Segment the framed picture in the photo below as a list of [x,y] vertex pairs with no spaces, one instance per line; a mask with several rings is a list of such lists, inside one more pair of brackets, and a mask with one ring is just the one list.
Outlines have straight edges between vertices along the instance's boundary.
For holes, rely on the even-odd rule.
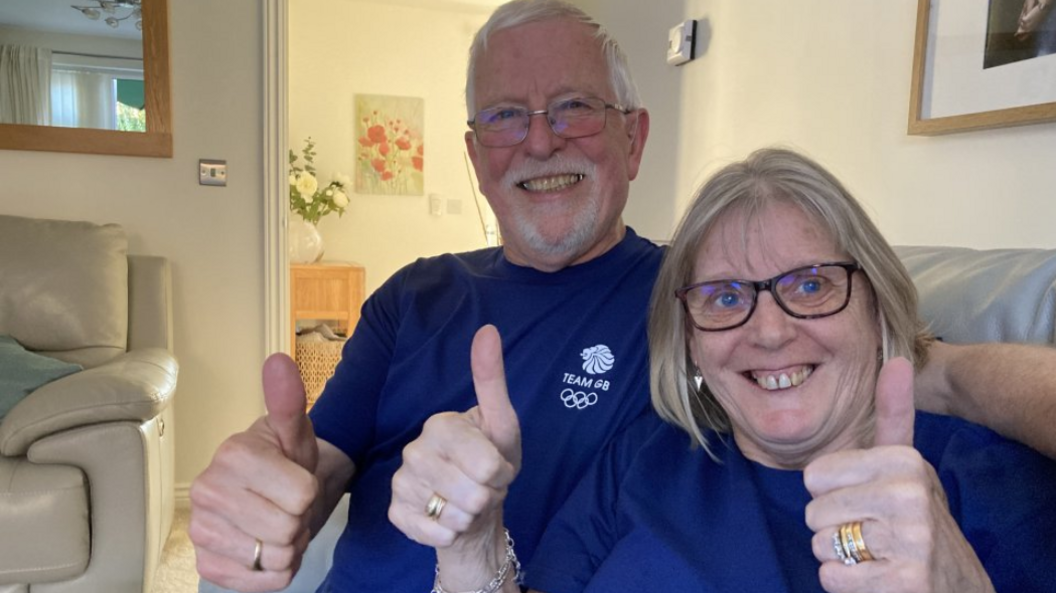
[[357,156],[355,182],[356,193],[365,194],[408,195],[424,195],[424,98],[356,94],[354,98],[356,118],[356,142]]
[[950,0],[918,0],[908,133],[912,135],[933,135],[1017,125],[1056,121],[1056,15],[1055,0],[996,0],[967,2]]

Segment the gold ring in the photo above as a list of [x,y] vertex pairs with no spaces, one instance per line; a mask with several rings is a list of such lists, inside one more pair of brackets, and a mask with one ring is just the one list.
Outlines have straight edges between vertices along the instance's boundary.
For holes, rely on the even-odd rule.
[[842,524],[839,528],[833,539],[838,558],[846,565],[852,565],[862,562],[870,561],[875,559],[865,544],[862,532],[862,525],[860,521],[856,521]]
[[261,563],[262,558],[263,542],[258,537],[255,541],[254,557],[251,568],[253,572],[260,572],[264,570]]
[[427,503],[425,510],[426,516],[432,520],[437,521],[443,509],[447,502],[445,498],[436,493],[434,493]]
[[861,522],[855,522],[851,524],[851,529],[854,543],[863,561],[869,561],[874,560],[874,556],[870,552],[865,544],[862,532],[862,527]]

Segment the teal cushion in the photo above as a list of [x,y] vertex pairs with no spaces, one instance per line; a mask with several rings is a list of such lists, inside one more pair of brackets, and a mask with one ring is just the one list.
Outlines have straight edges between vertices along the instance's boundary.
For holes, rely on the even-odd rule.
[[80,365],[65,362],[27,351],[15,340],[8,336],[0,336],[0,418],[4,417],[7,413],[11,409],[30,393],[47,383],[83,369]]

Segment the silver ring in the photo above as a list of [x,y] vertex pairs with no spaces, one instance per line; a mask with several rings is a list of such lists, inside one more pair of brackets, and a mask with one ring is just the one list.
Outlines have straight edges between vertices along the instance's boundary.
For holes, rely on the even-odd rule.
[[261,572],[264,570],[261,563],[262,558],[263,542],[258,537],[255,541],[254,557],[251,568],[252,571],[257,572]]
[[833,547],[838,559],[845,565],[849,566],[857,564],[856,560],[848,554],[848,552],[843,543],[840,531],[838,529],[833,535]]
[[436,493],[434,493],[426,504],[425,511],[427,518],[437,521],[443,509],[447,502],[445,498]]

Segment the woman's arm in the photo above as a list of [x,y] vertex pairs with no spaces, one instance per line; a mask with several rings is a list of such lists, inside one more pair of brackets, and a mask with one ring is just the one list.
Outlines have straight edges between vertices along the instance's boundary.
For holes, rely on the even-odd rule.
[[916,405],[918,409],[962,418],[986,426],[1007,437],[1023,443],[1056,460],[1056,374],[1056,349],[1044,346],[1001,343],[954,345],[936,341],[929,350],[928,362],[915,379]]

